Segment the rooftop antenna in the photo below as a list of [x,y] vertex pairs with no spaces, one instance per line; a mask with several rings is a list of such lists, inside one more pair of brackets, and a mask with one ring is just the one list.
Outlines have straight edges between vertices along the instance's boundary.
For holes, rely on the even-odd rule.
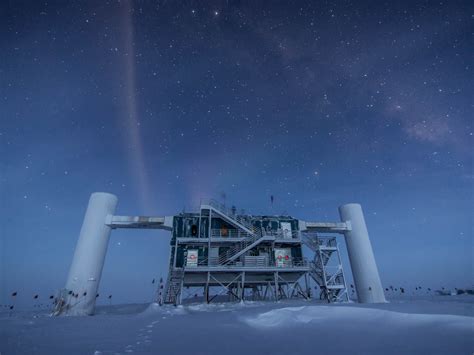
[[13,303],[10,307],[10,312],[9,316],[11,316],[14,308],[15,306],[17,293],[16,291],[12,293]]
[[154,302],[155,300],[155,284],[156,280],[154,277],[151,283],[153,285],[151,286],[152,290],[152,293],[151,302]]
[[223,205],[226,206],[226,197],[227,197],[225,192],[221,192],[221,196],[220,196],[223,202]]

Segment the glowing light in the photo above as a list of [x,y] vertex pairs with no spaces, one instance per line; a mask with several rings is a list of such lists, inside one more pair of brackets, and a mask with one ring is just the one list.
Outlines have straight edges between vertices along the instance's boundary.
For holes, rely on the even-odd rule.
[[129,155],[129,161],[139,195],[141,206],[144,210],[150,211],[152,206],[150,198],[151,195],[149,179],[144,157],[143,144],[140,133],[140,129],[138,108],[136,97],[136,79],[135,66],[134,29],[132,15],[131,1],[124,1],[124,14],[123,16],[125,32],[125,54],[124,70],[125,78],[125,94],[126,112],[125,119],[126,125],[127,151]]

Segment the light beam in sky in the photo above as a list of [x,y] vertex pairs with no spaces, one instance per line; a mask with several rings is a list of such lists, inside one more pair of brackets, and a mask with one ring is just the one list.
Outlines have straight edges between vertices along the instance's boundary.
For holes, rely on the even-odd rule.
[[124,3],[122,18],[124,22],[125,36],[125,60],[124,65],[125,81],[126,113],[126,135],[127,141],[129,162],[132,174],[139,194],[140,206],[144,211],[151,212],[153,207],[152,200],[153,194],[152,192],[145,160],[142,138],[140,132],[140,125],[137,101],[135,58],[133,16],[132,12],[131,1],[127,0]]

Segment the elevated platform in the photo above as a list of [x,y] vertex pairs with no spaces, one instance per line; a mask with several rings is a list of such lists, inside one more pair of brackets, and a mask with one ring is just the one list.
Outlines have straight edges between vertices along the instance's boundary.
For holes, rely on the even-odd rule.
[[194,271],[185,270],[182,287],[216,286],[222,284],[230,284],[234,283],[244,275],[246,286],[264,286],[269,283],[274,283],[276,277],[287,283],[292,283],[296,282],[309,271],[309,267],[293,268],[278,268],[278,270],[275,268],[233,268],[225,269],[209,267],[204,270]]
[[[202,201],[199,209],[189,213],[184,212],[171,216],[126,216],[114,215],[118,200],[115,195],[100,192],[91,194],[64,291],[58,296],[55,314],[84,315],[93,313],[111,231],[115,229],[163,229],[171,232],[169,270],[165,285],[160,282],[159,297],[163,303],[181,304],[183,296],[183,287],[202,286],[206,301],[210,302],[223,292],[227,292],[231,300],[244,300],[250,287],[254,299],[264,300],[270,294],[276,301],[282,297],[312,297],[315,282],[321,291],[320,295],[330,302],[347,300],[347,290],[338,247],[334,237],[326,239],[320,234],[331,233],[344,234],[354,277],[354,284],[360,302],[386,302],[370,242],[361,206],[353,203],[339,207],[341,222],[311,222],[299,220],[288,215],[254,215],[225,204],[214,200]],[[303,254],[304,245],[314,253],[312,261],[308,262]],[[213,286],[221,287],[221,293],[211,295]],[[300,284],[304,275],[304,288]]]

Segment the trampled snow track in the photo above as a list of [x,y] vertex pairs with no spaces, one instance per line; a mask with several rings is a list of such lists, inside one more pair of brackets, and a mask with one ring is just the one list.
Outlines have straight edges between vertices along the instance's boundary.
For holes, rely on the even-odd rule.
[[1,354],[178,354],[256,354],[382,354],[469,354],[474,352],[474,322],[473,313],[474,297],[467,296],[458,298],[440,297],[414,301],[397,301],[387,304],[371,305],[349,304],[330,305],[301,301],[270,303],[220,304],[197,304],[177,307],[152,305],[118,306],[100,308],[96,317],[52,317],[25,312],[15,314],[10,317],[8,313],[0,313],[0,350]]

